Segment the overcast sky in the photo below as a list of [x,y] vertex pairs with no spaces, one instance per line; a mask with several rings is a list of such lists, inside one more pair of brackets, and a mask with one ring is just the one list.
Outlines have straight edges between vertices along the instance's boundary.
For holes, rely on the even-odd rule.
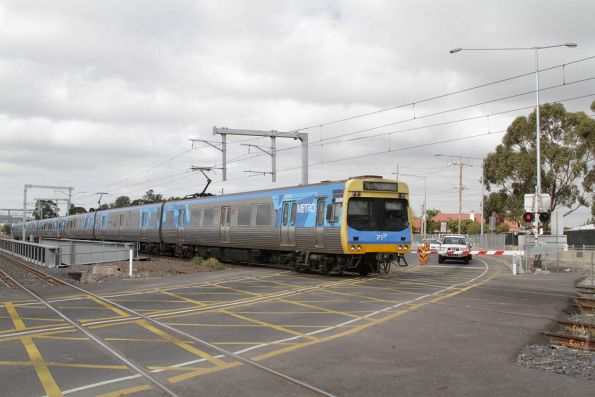
[[[216,141],[212,127],[307,132],[310,140],[310,182],[367,174],[389,176],[399,170],[399,179],[409,182],[414,210],[419,214],[427,180],[427,206],[446,212],[457,212],[458,167],[441,154],[481,158],[495,149],[513,118],[530,113],[535,102],[534,90],[534,75],[434,99],[427,99],[535,71],[533,51],[448,53],[454,47],[531,47],[576,42],[579,47],[546,49],[539,52],[540,70],[595,56],[594,1],[580,1],[278,1],[129,1],[52,1],[0,0],[0,208],[22,208],[24,184],[75,186],[75,204],[93,208],[101,191],[111,193],[102,200],[110,202],[122,194],[135,199],[151,188],[169,198],[201,191],[206,181],[200,174],[190,172],[190,166],[221,167],[221,152],[200,143],[191,144],[190,138]],[[298,184],[301,180],[299,140],[277,139],[279,176],[274,184],[269,174],[252,174],[244,171],[270,171],[270,157],[241,143],[270,147],[268,138],[228,137],[228,182],[221,182],[221,170],[210,171],[212,193],[227,193]],[[541,102],[561,101],[568,110],[588,112],[595,95],[595,80],[578,81],[595,77],[595,58],[541,72]],[[463,172],[463,211],[481,211],[480,160],[468,160]],[[581,225],[590,215],[586,208],[566,218],[566,225]],[[60,191],[32,190],[28,198],[66,197]]]

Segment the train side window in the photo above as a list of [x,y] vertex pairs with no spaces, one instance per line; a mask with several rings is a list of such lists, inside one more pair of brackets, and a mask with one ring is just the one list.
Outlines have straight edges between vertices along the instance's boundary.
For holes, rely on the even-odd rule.
[[141,227],[146,227],[147,215],[146,211],[145,213],[144,211],[141,215]]
[[200,223],[201,213],[201,209],[199,208],[192,208],[190,212],[190,223],[194,226],[198,226]]
[[[150,223],[152,225],[157,226],[158,222],[158,218],[159,216],[157,212],[155,212],[151,214]],[[146,225],[149,226],[151,225]]]
[[294,226],[296,224],[297,210],[297,204],[296,202],[292,202],[291,205],[291,211],[290,226]]
[[173,210],[170,210],[166,212],[165,227],[171,227],[173,226],[173,222],[174,212]]
[[283,203],[283,208],[282,221],[282,225],[285,226],[288,224],[289,203]]
[[271,224],[271,205],[269,204],[265,204],[263,205],[257,205],[256,210],[256,225],[261,226],[267,226]]
[[317,211],[316,222],[316,226],[322,226],[324,223],[325,215],[324,217],[325,207],[325,199],[321,198],[317,200]]
[[186,213],[186,209],[180,209],[178,213],[178,227],[183,227],[185,223]]
[[240,206],[239,208],[237,221],[237,225],[250,225],[251,215],[252,211],[252,207],[250,206]]
[[213,226],[214,210],[213,208],[205,208],[203,212],[203,226]]
[[334,204],[330,204],[327,206],[326,219],[329,223],[335,223],[339,221],[340,214],[341,208],[341,204],[335,203]]

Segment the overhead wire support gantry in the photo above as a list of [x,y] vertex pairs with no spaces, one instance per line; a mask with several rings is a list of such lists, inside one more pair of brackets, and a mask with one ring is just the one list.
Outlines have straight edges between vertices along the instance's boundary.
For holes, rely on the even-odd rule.
[[286,138],[297,139],[301,141],[302,151],[302,185],[308,184],[308,134],[295,131],[291,132],[281,132],[274,130],[268,131],[240,129],[231,129],[224,127],[213,127],[213,135],[221,135],[222,139],[221,145],[222,157],[223,181],[226,181],[227,157],[227,135],[256,136],[271,138],[271,149],[270,153],[255,145],[251,145],[261,150],[271,156],[272,164],[272,181],[276,182],[276,138]]

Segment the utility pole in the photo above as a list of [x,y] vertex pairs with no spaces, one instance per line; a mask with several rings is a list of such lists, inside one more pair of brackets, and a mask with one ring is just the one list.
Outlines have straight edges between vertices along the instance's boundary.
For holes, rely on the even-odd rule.
[[456,233],[460,234],[461,232],[461,227],[462,205],[462,185],[463,165],[462,160],[460,157],[459,164],[459,183],[458,190],[459,188],[458,197],[458,232]]
[[274,180],[276,180],[276,138],[286,138],[297,139],[301,141],[302,151],[302,185],[308,184],[308,133],[292,132],[281,132],[274,130],[268,131],[240,129],[231,129],[224,127],[213,127],[213,135],[221,135],[222,137],[221,149],[222,155],[222,161],[224,172],[223,180],[226,181],[226,171],[227,165],[226,154],[227,150],[226,145],[226,139],[227,135],[256,136],[271,137],[271,152],[267,153],[272,157],[272,172]]

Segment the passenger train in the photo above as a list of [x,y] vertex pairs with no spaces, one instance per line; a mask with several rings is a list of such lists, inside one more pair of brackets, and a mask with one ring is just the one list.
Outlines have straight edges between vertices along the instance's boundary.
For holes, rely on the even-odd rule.
[[[394,260],[400,260],[411,248],[412,237],[409,219],[409,192],[406,184],[376,176],[363,176],[340,181],[327,181],[315,184],[242,193],[186,199],[130,207],[118,208],[29,222],[24,225],[25,239],[61,238],[140,242],[142,252],[165,253],[188,257],[215,257],[222,261],[249,264],[268,264],[292,268],[298,271],[307,270],[328,273],[356,272],[363,275],[378,271]],[[13,239],[23,238],[23,224],[14,224],[12,228]]]

